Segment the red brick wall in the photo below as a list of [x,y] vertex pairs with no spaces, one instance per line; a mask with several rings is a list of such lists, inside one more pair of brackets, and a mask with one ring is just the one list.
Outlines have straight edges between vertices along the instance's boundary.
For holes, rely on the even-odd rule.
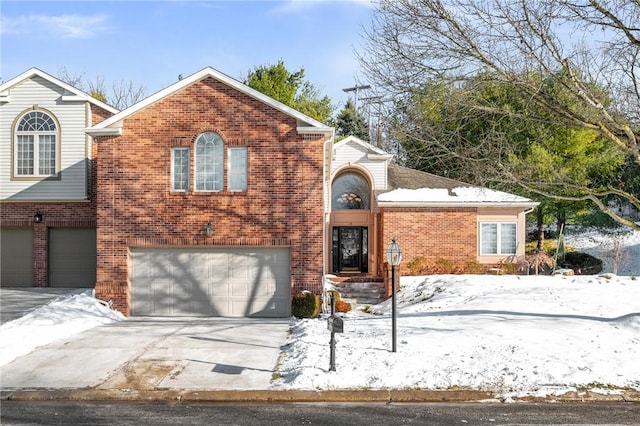
[[93,126],[105,120],[113,115],[112,113],[101,108],[94,104],[90,104],[91,112],[91,125]]
[[[291,245],[292,291],[306,289],[320,293],[322,269],[322,173],[323,143],[321,139],[305,140],[296,131],[296,120],[213,79],[207,79],[183,89],[124,120],[123,136],[100,138],[98,172],[98,232],[97,293],[104,298],[119,294],[120,300],[114,300],[115,307],[128,315],[129,278],[128,273],[129,247],[133,245]],[[191,146],[191,186],[194,174],[193,142],[203,131],[216,131],[225,141],[225,190],[227,183],[227,146],[248,146],[248,189],[246,193],[171,193],[171,147],[178,146]],[[202,228],[210,221],[214,227],[214,237],[206,237]]]
[[423,257],[427,263],[434,264],[439,260],[449,260],[456,266],[463,267],[468,263],[477,259],[477,235],[476,208],[385,208],[383,212],[382,253],[395,237],[404,252],[399,270],[404,276],[408,273],[407,264],[418,257]]

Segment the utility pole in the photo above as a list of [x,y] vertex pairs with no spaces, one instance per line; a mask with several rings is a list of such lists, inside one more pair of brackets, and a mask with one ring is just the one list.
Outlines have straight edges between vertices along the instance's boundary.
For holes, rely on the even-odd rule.
[[357,100],[358,100],[357,96],[357,92],[360,90],[365,90],[370,88],[372,86],[368,85],[357,85],[355,86],[343,89],[344,93],[354,92],[354,105],[357,112]]

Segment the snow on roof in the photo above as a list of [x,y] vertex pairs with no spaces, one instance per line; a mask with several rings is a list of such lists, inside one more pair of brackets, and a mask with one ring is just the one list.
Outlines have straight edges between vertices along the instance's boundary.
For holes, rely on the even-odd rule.
[[378,195],[378,203],[382,205],[389,203],[412,204],[443,204],[447,205],[468,204],[500,204],[530,206],[532,207],[538,204],[529,199],[512,194],[480,187],[456,187],[451,189],[443,188],[424,188],[412,189],[400,188]]

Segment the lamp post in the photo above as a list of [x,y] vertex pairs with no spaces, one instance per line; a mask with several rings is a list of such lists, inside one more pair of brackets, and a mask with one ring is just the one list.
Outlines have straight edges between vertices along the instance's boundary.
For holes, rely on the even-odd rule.
[[400,264],[402,257],[402,250],[394,237],[391,244],[386,248],[386,257],[387,261],[392,267],[392,352],[396,352],[396,285],[395,268]]

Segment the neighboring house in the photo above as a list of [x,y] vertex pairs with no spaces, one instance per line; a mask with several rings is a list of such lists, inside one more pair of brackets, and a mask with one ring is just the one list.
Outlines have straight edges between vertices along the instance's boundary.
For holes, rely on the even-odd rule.
[[85,129],[111,116],[117,110],[93,98],[87,94],[33,67],[20,75],[0,85],[0,285],[27,287],[92,287],[95,282],[96,267],[95,250],[96,232],[94,146]]
[[[114,302],[113,306],[127,315],[288,317],[292,293],[305,290],[321,294],[324,277],[331,274],[381,283],[389,271],[383,253],[394,237],[404,250],[401,275],[416,258],[430,265],[445,260],[463,271],[472,264],[488,268],[524,255],[525,213],[537,204],[527,199],[466,184],[390,164],[393,156],[352,136],[334,144],[335,130],[213,69],[207,67],[119,113],[38,70],[32,70],[0,86],[2,121],[2,209],[3,267],[11,265],[13,277],[6,285],[52,286],[72,284],[70,277],[82,268],[89,270],[86,278],[72,282],[95,288],[97,297]],[[34,116],[38,117],[34,131],[20,124]],[[65,252],[66,264],[56,258]],[[6,238],[13,249],[4,249]]]

